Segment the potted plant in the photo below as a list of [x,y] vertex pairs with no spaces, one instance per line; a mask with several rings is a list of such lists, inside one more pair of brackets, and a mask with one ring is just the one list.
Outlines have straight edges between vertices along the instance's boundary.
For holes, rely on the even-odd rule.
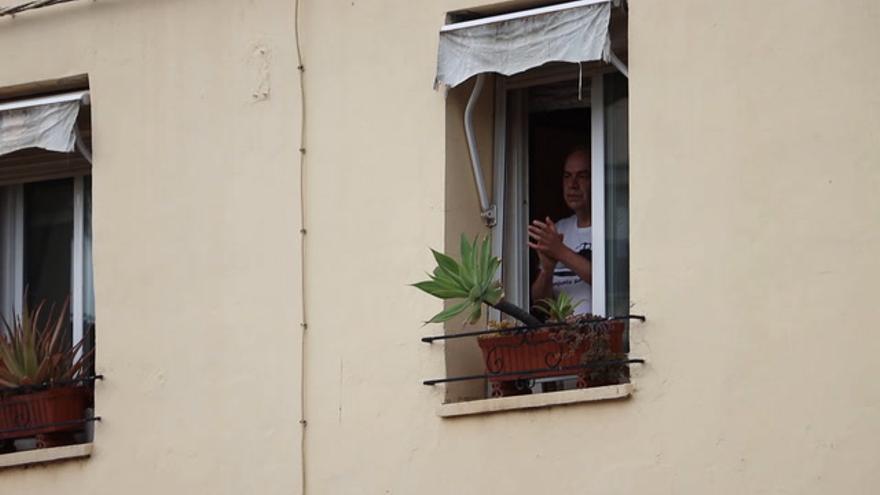
[[82,421],[92,396],[92,387],[81,381],[94,352],[83,352],[84,339],[71,346],[68,339],[67,300],[56,314],[52,308],[46,309],[46,301],[41,301],[32,311],[25,307],[22,315],[13,318],[12,323],[0,318],[0,334],[0,442],[8,444],[14,439],[35,438],[40,448],[69,442],[72,433],[83,429]]
[[529,381],[540,378],[577,376],[576,387],[585,387],[617,383],[629,380],[627,366],[614,363],[624,357],[624,322],[604,319],[593,315],[573,315],[575,305],[567,294],[561,293],[555,298],[541,301],[536,309],[549,317],[545,324],[528,312],[504,299],[501,284],[495,277],[501,261],[491,254],[489,239],[469,241],[462,235],[460,260],[456,260],[442,253],[432,250],[437,265],[427,280],[413,284],[417,288],[439,299],[458,301],[433,317],[425,323],[445,322],[464,312],[467,323],[476,323],[481,315],[482,304],[486,304],[520,321],[526,326],[510,328],[509,324],[494,325],[498,332],[478,336],[478,343],[481,349],[494,396],[530,393]]

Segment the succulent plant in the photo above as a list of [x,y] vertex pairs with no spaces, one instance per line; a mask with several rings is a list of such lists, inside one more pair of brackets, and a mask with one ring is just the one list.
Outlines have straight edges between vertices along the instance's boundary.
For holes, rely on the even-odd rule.
[[463,234],[460,241],[460,259],[456,259],[432,249],[437,265],[427,280],[413,284],[417,288],[431,295],[444,300],[456,300],[459,301],[434,316],[427,323],[445,322],[463,313],[467,313],[466,322],[475,323],[481,316],[484,303],[529,325],[540,325],[540,321],[521,308],[505,300],[501,284],[496,278],[496,273],[501,264],[500,259],[492,255],[489,237],[484,237],[481,242],[478,236],[471,242]]
[[94,352],[83,353],[84,338],[74,345],[70,345],[66,338],[66,328],[68,301],[64,303],[56,315],[53,308],[46,310],[46,301],[41,301],[33,311],[25,307],[22,315],[13,318],[11,323],[0,317],[0,387],[17,387],[33,385],[51,385],[52,383],[73,380],[81,376]]
[[563,322],[573,316],[575,307],[583,301],[574,302],[568,293],[560,292],[555,298],[546,298],[539,301],[536,306],[536,309],[547,316],[550,321]]

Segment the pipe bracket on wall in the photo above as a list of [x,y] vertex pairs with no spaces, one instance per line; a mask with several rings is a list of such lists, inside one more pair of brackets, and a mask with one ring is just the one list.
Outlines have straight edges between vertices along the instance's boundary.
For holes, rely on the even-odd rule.
[[486,225],[491,228],[495,226],[497,222],[497,216],[496,205],[490,204],[488,209],[481,212],[481,217]]

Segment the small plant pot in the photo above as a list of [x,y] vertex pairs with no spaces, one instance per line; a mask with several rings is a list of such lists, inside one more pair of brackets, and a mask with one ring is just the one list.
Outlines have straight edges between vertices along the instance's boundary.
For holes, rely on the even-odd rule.
[[505,334],[485,335],[478,338],[492,390],[492,397],[532,393],[527,385],[532,379],[577,376],[577,388],[603,385],[622,381],[611,376],[628,376],[625,364],[606,367],[590,367],[591,363],[619,358],[624,355],[624,324],[621,320],[598,323],[592,330],[584,331],[571,327],[553,327],[530,331]]
[[55,434],[73,432],[83,429],[83,424],[77,421],[83,419],[91,394],[91,387],[83,386],[65,386],[0,398],[0,440],[10,440],[34,437],[48,437]]

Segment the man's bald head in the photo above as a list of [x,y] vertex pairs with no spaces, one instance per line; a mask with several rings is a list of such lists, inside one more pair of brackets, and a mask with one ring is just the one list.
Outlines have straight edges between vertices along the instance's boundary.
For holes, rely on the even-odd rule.
[[565,158],[563,172],[563,197],[566,204],[572,211],[578,214],[589,214],[590,208],[591,171],[590,166],[590,154],[589,150],[583,147],[578,147],[571,151]]

